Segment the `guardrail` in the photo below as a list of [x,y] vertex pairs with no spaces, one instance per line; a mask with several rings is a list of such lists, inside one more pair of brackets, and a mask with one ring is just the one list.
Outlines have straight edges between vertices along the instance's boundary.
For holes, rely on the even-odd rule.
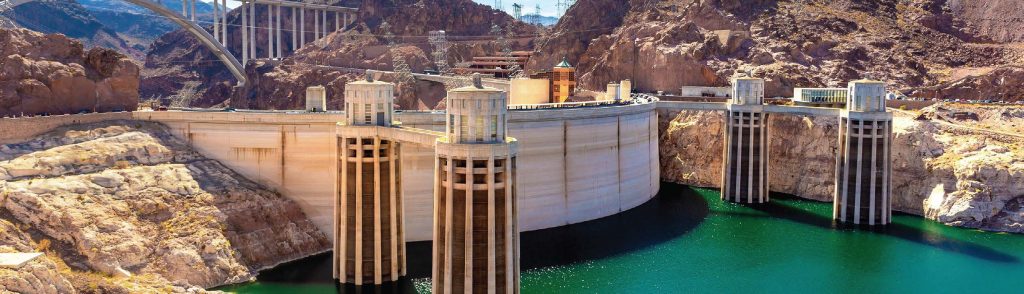
[[614,101],[610,100],[598,101],[572,102],[533,104],[525,104],[509,105],[508,109],[513,111],[524,110],[562,109],[569,108],[576,108],[593,107],[606,106],[625,105],[651,103],[657,102],[658,98],[647,94],[637,93],[632,93],[629,100]]

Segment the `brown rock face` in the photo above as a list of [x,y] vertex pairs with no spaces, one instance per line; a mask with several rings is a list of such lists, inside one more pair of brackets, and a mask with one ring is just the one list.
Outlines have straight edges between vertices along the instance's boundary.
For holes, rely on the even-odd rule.
[[985,100],[990,99],[1008,101],[1024,101],[1024,81],[1024,68],[1016,66],[994,69],[983,74],[967,76],[958,80],[943,83],[933,86],[920,89],[914,92],[914,96],[926,98],[949,99],[980,99]]
[[1024,14],[1024,6],[1019,0],[988,0],[984,1],[968,0],[948,0],[947,6],[956,19],[963,23],[965,30],[970,31],[975,35],[999,43],[1019,42],[1024,41],[1024,22],[1022,18]]
[[[306,37],[308,44],[280,62],[270,63],[258,61],[249,64],[246,71],[251,83],[240,89],[232,88],[233,78],[221,64],[209,61],[217,59],[186,33],[179,31],[165,35],[156,42],[148,54],[142,89],[143,97],[157,97],[173,95],[172,100],[182,101],[178,105],[204,107],[227,104],[239,108],[266,109],[302,109],[306,87],[320,85],[327,87],[328,109],[341,109],[344,84],[360,76],[317,65],[325,65],[335,67],[387,70],[392,70],[392,54],[400,54],[415,73],[434,67],[426,35],[433,30],[445,30],[451,40],[463,42],[454,43],[449,52],[451,64],[468,59],[475,55],[492,54],[500,50],[492,40],[476,41],[474,36],[488,36],[493,25],[503,27],[512,26],[517,35],[532,35],[536,28],[515,21],[511,16],[468,0],[436,0],[428,1],[406,0],[375,0],[370,1],[341,1],[339,5],[359,7],[359,14],[353,23],[343,32],[335,32],[314,44],[311,31]],[[432,109],[445,96],[440,84],[419,82],[414,85],[403,85],[398,88],[399,98],[397,103],[401,109]],[[387,47],[382,37],[385,33],[378,28],[385,21],[391,25],[397,41],[402,44],[393,52]],[[229,30],[230,50],[238,56],[241,49],[241,34],[234,28]],[[266,33],[257,33],[257,57],[265,57]],[[531,38],[521,38],[512,43],[515,50],[531,48]],[[266,9],[257,8],[257,26],[264,26]],[[229,13],[229,24],[240,25],[239,10]],[[291,14],[286,9],[283,13],[283,28],[291,28]],[[283,37],[286,52],[291,52],[291,34],[286,32]],[[312,19],[307,15],[307,31],[312,29]],[[333,25],[333,18],[329,18],[328,23]]]
[[62,114],[82,112],[130,111],[135,109],[138,103],[139,69],[128,57],[109,49],[95,48],[85,51],[81,43],[59,35],[46,35],[22,29],[7,30],[0,31],[0,70],[0,116],[48,114]]
[[[203,157],[169,134],[165,126],[153,123],[129,121],[112,121],[101,123],[62,128],[27,142],[0,146],[0,188],[4,213],[0,220],[19,223],[53,242],[52,254],[75,271],[118,275],[126,272],[134,276],[148,276],[147,282],[165,288],[171,285],[209,287],[247,281],[261,269],[328,250],[331,241],[309,221],[297,204],[239,175],[217,162]],[[0,270],[0,283],[5,274]]]
[[[1024,210],[1022,206],[1024,183],[1024,136],[1020,135],[1024,129],[1024,115],[1020,108],[1004,107],[981,108],[940,104],[921,113],[895,112],[892,146],[892,175],[893,209],[923,216],[951,225],[1011,232],[1024,233]],[[770,170],[770,190],[820,201],[832,201],[833,196],[838,122],[836,118],[773,115],[769,119],[771,137]],[[662,176],[663,180],[698,186],[716,187],[720,184],[722,164],[722,113],[700,111],[662,111],[660,117]],[[951,112],[976,112],[981,120],[975,122],[951,122],[947,119]]]
[[[902,2],[877,0],[849,1],[642,1],[580,0],[573,6],[549,35],[539,42],[536,54],[528,66],[529,71],[549,68],[564,55],[577,66],[579,83],[585,89],[602,90],[608,82],[629,78],[638,90],[648,92],[658,91],[677,92],[681,86],[723,86],[734,73],[753,71],[766,78],[767,96],[788,96],[794,87],[836,86],[846,81],[867,77],[888,81],[893,88],[905,91],[939,84],[950,78],[950,73],[964,69],[988,67],[1019,63],[1019,49],[1004,45],[986,46],[971,43],[985,38],[968,29],[939,1],[919,0]],[[986,12],[999,6],[999,1],[961,1]],[[1008,99],[1009,95],[1001,95],[998,99]]]

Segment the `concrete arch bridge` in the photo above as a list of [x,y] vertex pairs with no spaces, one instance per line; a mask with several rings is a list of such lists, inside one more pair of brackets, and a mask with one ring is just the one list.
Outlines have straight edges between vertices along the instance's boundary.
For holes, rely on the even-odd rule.
[[[251,59],[255,59],[257,51],[256,36],[258,31],[266,32],[268,41],[266,45],[267,58],[271,59],[284,57],[282,25],[282,8],[290,9],[291,21],[292,52],[306,43],[306,35],[311,32],[314,36],[311,41],[315,41],[326,36],[329,32],[329,12],[333,17],[333,31],[341,30],[355,19],[356,8],[333,6],[321,1],[306,0],[302,1],[268,0],[241,0],[242,5],[229,10],[226,0],[213,0],[213,22],[209,32],[197,18],[195,0],[181,0],[182,5],[180,13],[162,5],[161,0],[122,0],[149,10],[172,21],[197,39],[221,61],[237,80],[239,87],[247,82],[243,66]],[[241,62],[227,47],[229,37],[228,32],[228,13],[234,10],[240,10],[242,47],[239,51],[241,55]],[[0,0],[0,13],[5,12],[25,3],[44,0]],[[256,27],[256,5],[264,5],[268,8],[266,27]],[[313,19],[312,31],[305,27],[307,10]]]

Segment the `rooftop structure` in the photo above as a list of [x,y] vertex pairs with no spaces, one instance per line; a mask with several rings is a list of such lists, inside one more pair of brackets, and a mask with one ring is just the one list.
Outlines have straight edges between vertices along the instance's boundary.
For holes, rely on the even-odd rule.
[[306,112],[321,112],[326,111],[326,89],[322,86],[313,86],[307,88],[306,93]]
[[564,58],[549,71],[538,72],[530,75],[530,79],[544,79],[549,81],[549,88],[548,103],[566,103],[576,92],[576,85],[575,68]]
[[512,51],[509,56],[481,56],[473,57],[473,60],[465,64],[460,65],[454,69],[454,73],[459,74],[466,74],[479,73],[485,75],[493,75],[494,77],[507,78],[515,71],[514,66],[518,66],[519,69],[525,68],[527,62],[532,55],[532,52],[526,51]]
[[848,90],[845,88],[794,88],[793,101],[798,105],[804,106],[831,107],[841,108],[846,106]]
[[356,81],[346,84],[345,105],[346,124],[351,125],[367,125],[388,126],[392,125],[393,108],[394,84],[373,80],[371,75],[368,74],[365,80]]

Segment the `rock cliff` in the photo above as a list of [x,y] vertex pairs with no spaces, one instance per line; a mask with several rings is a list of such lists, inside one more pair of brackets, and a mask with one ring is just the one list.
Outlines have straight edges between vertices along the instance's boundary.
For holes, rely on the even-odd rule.
[[145,47],[135,46],[136,39],[121,35],[118,31],[103,24],[108,20],[93,14],[97,11],[92,11],[78,2],[73,0],[65,1],[33,1],[15,7],[5,16],[10,18],[20,27],[48,34],[59,33],[75,39],[83,43],[88,47],[101,47],[115,50],[136,59],[141,59],[145,54]]
[[[577,67],[579,84],[585,89],[602,90],[608,82],[631,78],[638,91],[655,91],[678,92],[681,86],[723,86],[736,71],[755,71],[766,78],[767,96],[790,96],[794,87],[829,86],[866,76],[887,81],[896,88],[909,93],[918,88],[934,86],[957,79],[958,72],[1018,64],[1021,48],[988,40],[1015,40],[1013,27],[998,24],[1019,22],[1023,13],[1019,8],[998,9],[1019,4],[1012,1],[955,1],[933,0],[894,1],[874,0],[835,1],[708,0],[664,1],[633,0],[629,1],[581,0],[574,5],[546,38],[539,41],[535,56],[526,68],[536,70],[548,68],[564,55]],[[997,92],[996,99],[1020,99],[1011,93]]]
[[139,69],[129,58],[112,50],[98,47],[86,50],[82,43],[57,34],[47,35],[23,29],[0,29],[0,97],[0,116],[56,114],[134,110],[138,104]]
[[[60,275],[70,281],[77,290],[87,292],[92,282],[135,287],[140,285],[181,292],[250,280],[258,270],[328,250],[331,242],[307,218],[297,204],[246,179],[217,162],[203,157],[169,134],[165,126],[153,123],[130,121],[114,121],[62,128],[27,142],[0,146],[0,188],[3,192],[0,221],[20,224],[19,231],[30,233],[28,241],[50,244],[46,260],[66,265],[67,269],[60,269],[57,276],[37,274],[36,279],[53,279],[59,282]],[[33,277],[14,277],[1,285],[8,287],[34,282]],[[7,276],[12,276],[0,272],[0,282]],[[11,250],[26,251],[24,245]],[[50,267],[43,262],[41,270]]]
[[[898,211],[919,215],[951,225],[1011,232],[1024,233],[1024,210],[1021,205],[1024,198],[1024,140],[1022,128],[1013,132],[997,130],[997,125],[1021,125],[1020,109],[1001,107],[984,108],[941,104],[918,112],[896,111],[894,120],[892,176],[893,208]],[[838,137],[836,129],[838,121],[832,118],[773,115],[770,119],[770,190],[820,201],[832,201],[834,185],[835,153]],[[696,111],[662,111],[658,112],[661,137],[662,178],[667,181],[706,187],[717,187],[721,179],[723,113]],[[990,119],[969,124],[945,118],[950,112],[975,112]]]

